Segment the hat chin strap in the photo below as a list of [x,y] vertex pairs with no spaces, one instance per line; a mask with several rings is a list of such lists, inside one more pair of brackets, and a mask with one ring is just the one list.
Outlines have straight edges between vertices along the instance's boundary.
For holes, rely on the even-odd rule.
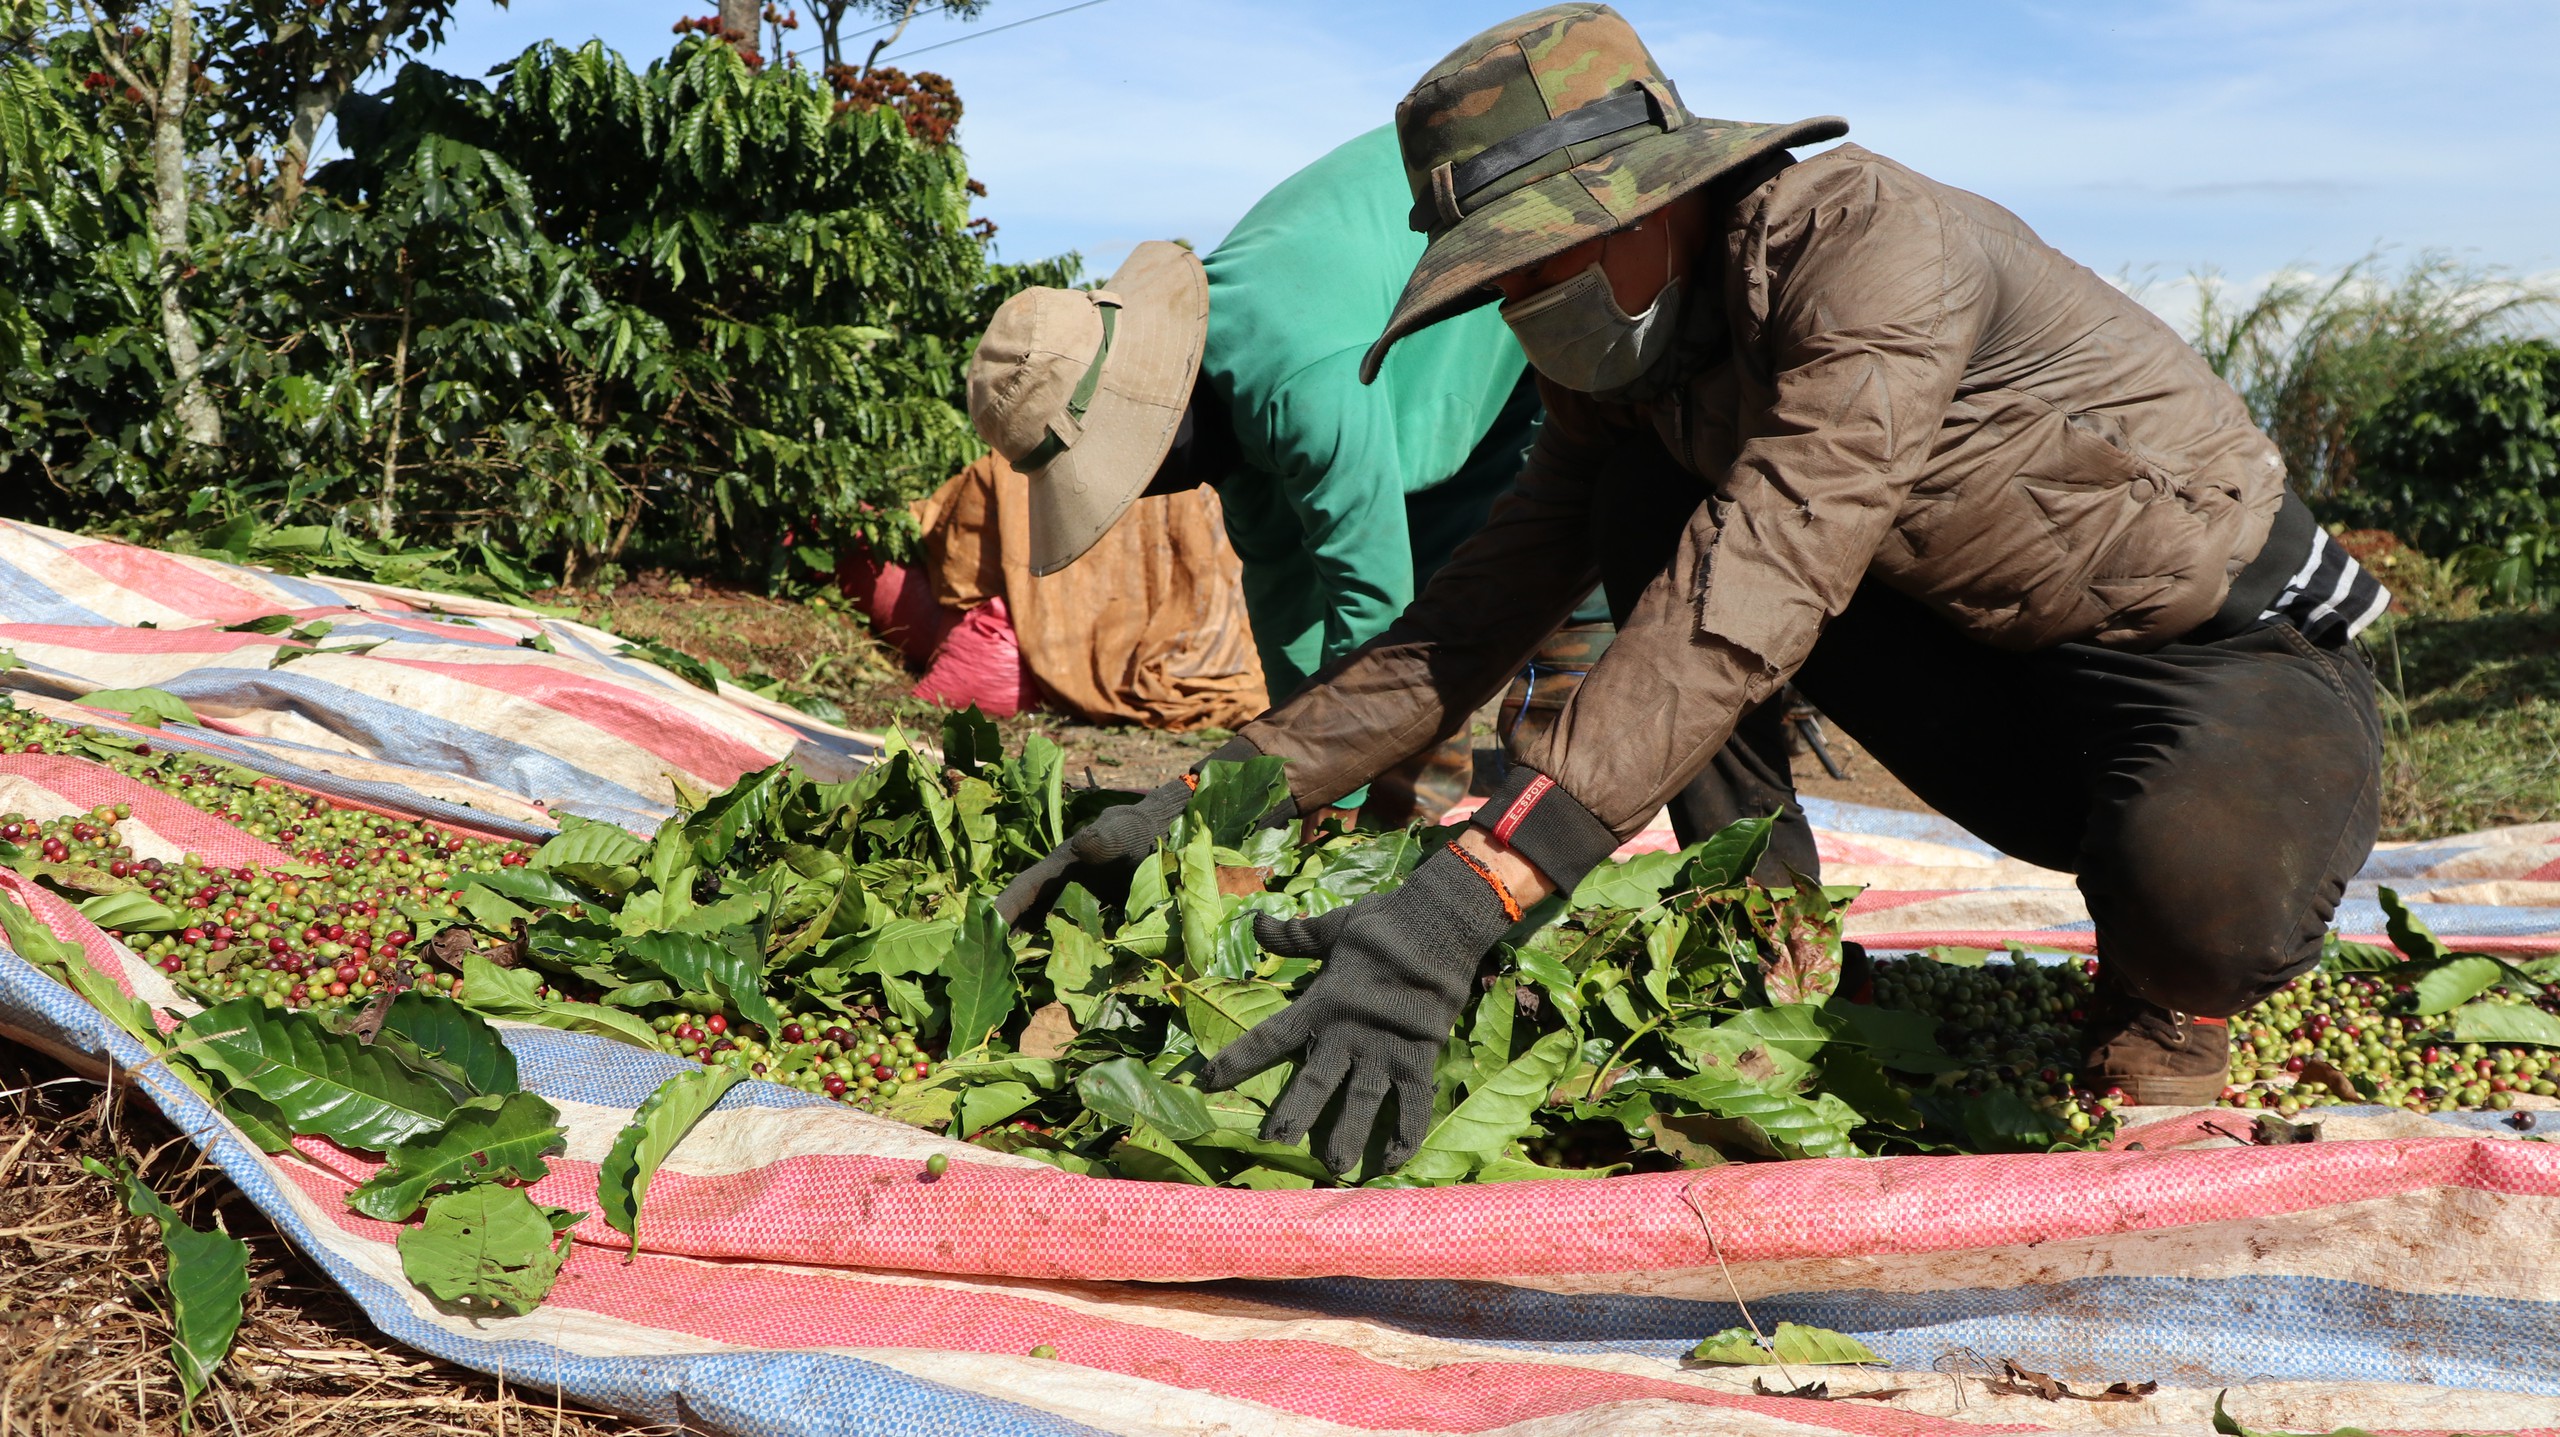
[[[1097,392],[1104,368],[1112,347],[1120,301],[1106,292],[1095,292],[1094,299],[1102,326],[1102,336],[1096,354],[1071,394],[1065,416],[1068,427],[1080,433],[1082,420]],[[1044,468],[1070,447],[1071,441],[1051,424],[1042,442],[1031,451],[1012,463],[1017,471],[1028,474]]]

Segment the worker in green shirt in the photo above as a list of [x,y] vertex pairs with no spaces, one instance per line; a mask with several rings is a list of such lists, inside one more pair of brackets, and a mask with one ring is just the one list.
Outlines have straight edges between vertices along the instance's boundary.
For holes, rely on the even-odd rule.
[[[1180,245],[1142,244],[1099,291],[1032,289],[1007,301],[981,343],[970,379],[971,416],[985,440],[1030,477],[1032,565],[1042,575],[1073,563],[1142,495],[1208,483],[1218,488],[1270,694],[1276,703],[1387,627],[1514,483],[1540,410],[1520,347],[1489,308],[1436,327],[1397,347],[1375,384],[1363,386],[1358,369],[1423,251],[1394,134],[1385,126],[1345,143],[1281,183],[1250,210],[1204,263]],[[1461,734],[1451,756],[1388,754],[1367,817],[1391,823],[1438,811],[1466,794],[1468,740]]]

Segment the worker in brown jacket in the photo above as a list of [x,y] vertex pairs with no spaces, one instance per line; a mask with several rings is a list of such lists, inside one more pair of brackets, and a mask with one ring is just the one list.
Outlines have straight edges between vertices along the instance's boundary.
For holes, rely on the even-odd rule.
[[1606,587],[1621,634],[1465,832],[1396,891],[1261,931],[1266,946],[1328,959],[1298,1000],[1213,1059],[1203,1082],[1221,1088],[1293,1054],[1302,1063],[1266,1134],[1290,1142],[1342,1091],[1324,1158],[1347,1170],[1391,1093],[1397,1162],[1426,1131],[1434,1065],[1486,952],[1529,903],[1572,887],[1697,774],[1716,779],[1731,817],[1782,812],[1781,854],[1807,875],[1815,866],[1772,699],[1789,680],[1920,797],[2010,855],[2076,874],[2096,927],[2102,1001],[2089,1033],[2088,1077],[2142,1102],[2212,1103],[2227,1082],[2226,1018],[2313,965],[2334,906],[2376,837],[2380,728],[2368,668],[2349,640],[2388,600],[2288,494],[2281,458],[2229,388],[2165,324],[1990,203],[1851,145],[1797,162],[1787,150],[1846,132],[1836,118],[1760,127],[1691,113],[1624,21],[1604,6],[1570,3],[1494,26],[1432,69],[1398,107],[1397,123],[1426,251],[1367,367],[1414,330],[1495,301],[1536,369],[1548,418],[1516,488],[1395,624],[1240,734],[1240,749],[1285,757],[1293,804],[1310,810],[1463,723],[1598,580]]

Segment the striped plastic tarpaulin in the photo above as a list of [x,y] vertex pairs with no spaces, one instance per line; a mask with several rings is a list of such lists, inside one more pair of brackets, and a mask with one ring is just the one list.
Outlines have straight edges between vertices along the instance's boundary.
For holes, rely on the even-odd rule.
[[[348,1213],[341,1198],[373,1164],[315,1139],[266,1157],[64,987],[0,951],[0,1028],[68,1058],[122,1069],[396,1341],[542,1389],[717,1433],[807,1433],[1858,1433],[2123,1430],[2202,1432],[2217,1390],[2254,1426],[2560,1433],[2560,1268],[2547,1260],[2560,1214],[2560,1151],[2490,1123],[2338,1109],[2319,1144],[2244,1149],[2214,1119],[2163,1114],[2104,1154],[1795,1162],[1601,1180],[1412,1191],[1237,1192],[1075,1177],[757,1082],[737,1086],[676,1152],[650,1192],[636,1259],[592,1216],[548,1302],[520,1319],[440,1312],[401,1277],[390,1228]],[[411,747],[391,723],[298,729],[255,705],[277,698],[245,663],[163,664],[168,679],[197,679],[221,726],[177,735],[354,799],[499,832],[525,831],[576,797],[468,745]],[[1832,869],[1970,871],[1977,888],[1930,878],[1857,915],[1870,938],[2072,946],[2065,910],[1985,909],[1879,931],[1873,920],[1951,895],[2060,892],[1919,817],[1817,808]],[[571,1145],[534,1197],[593,1214],[596,1166],[636,1105],[681,1062],[593,1037],[509,1028],[528,1085],[562,1109]],[[683,687],[594,637],[591,667],[469,712],[560,763],[606,772],[531,712],[618,683],[712,729],[739,770],[833,735]],[[233,864],[278,856],[252,836],[77,758],[0,754],[0,805],[37,815],[127,800],[136,850]],[[1851,1331],[1881,1354],[1880,1369],[1789,1374],[1690,1368],[1679,1355],[1747,1316]],[[2371,874],[2457,910],[2465,883],[2538,883],[2530,833],[2386,853]],[[166,982],[46,891],[0,881],[121,985],[159,1008],[185,1009]],[[2119,1380],[2162,1384],[2142,1402],[2092,1404],[1994,1393],[1979,1378],[2006,1359],[2092,1391]],[[53,677],[111,672],[115,603],[52,575],[91,614],[87,647],[63,637],[45,658]],[[452,663],[524,664],[507,628],[557,622],[489,613]],[[340,587],[321,608],[414,615],[426,605]],[[400,681],[349,672],[338,688],[386,706]],[[31,567],[21,546],[0,572],[0,601],[16,605]],[[623,751],[638,824],[664,803]],[[591,744],[621,744],[591,707],[567,706]],[[1818,1374],[1838,1401],[1771,1395]],[[193,566],[224,585],[306,582]],[[82,572],[133,573],[139,560],[90,555]],[[6,542],[74,547],[89,543],[20,528]],[[687,784],[734,778],[707,756]],[[461,679],[435,703],[491,691]]]

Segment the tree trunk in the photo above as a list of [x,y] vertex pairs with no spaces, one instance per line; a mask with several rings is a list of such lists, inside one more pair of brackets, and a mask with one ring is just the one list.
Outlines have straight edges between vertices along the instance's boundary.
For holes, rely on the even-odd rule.
[[383,457],[381,487],[375,508],[374,527],[377,540],[390,541],[397,511],[397,476],[402,433],[407,367],[413,321],[414,281],[404,247],[399,253],[402,275],[402,305],[399,331],[392,362],[392,391],[389,402],[388,431]]
[[334,59],[315,86],[295,95],[293,118],[279,170],[277,199],[268,219],[279,226],[297,206],[306,182],[308,165],[318,131],[359,78],[378,60],[393,36],[405,27],[415,7],[411,0],[386,0],[383,12],[367,29],[355,49]]
[[761,0],[721,0],[719,14],[723,29],[742,55],[752,62],[760,57]]
[[203,380],[200,344],[185,305],[183,285],[190,272],[191,181],[185,167],[185,118],[192,92],[194,48],[192,0],[170,0],[167,62],[153,108],[152,150],[155,192],[151,215],[156,254],[161,322],[171,365],[176,414],[181,440],[193,449],[219,446],[223,439],[220,415]]
[[867,77],[873,70],[881,54],[895,44],[903,35],[904,31],[917,15],[921,0],[904,0],[903,7],[894,27],[888,35],[874,43],[867,54],[861,73]]

